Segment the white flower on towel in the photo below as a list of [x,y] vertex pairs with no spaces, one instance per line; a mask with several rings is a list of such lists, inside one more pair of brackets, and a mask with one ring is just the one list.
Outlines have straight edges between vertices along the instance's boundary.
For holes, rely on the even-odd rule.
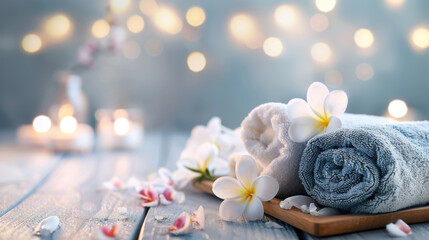
[[269,201],[276,195],[279,189],[279,184],[272,176],[257,176],[258,172],[255,160],[249,156],[244,156],[238,160],[236,167],[236,173],[237,179],[227,176],[219,178],[214,182],[212,190],[215,195],[221,199],[225,199],[221,204],[219,210],[219,214],[222,219],[228,221],[233,221],[242,216],[249,221],[262,219],[264,213],[264,209],[261,201]]
[[337,90],[330,92],[326,86],[319,82],[314,82],[309,87],[307,93],[307,101],[299,98],[296,98],[289,101],[287,109],[289,118],[291,122],[289,129],[289,137],[295,142],[304,142],[321,133],[332,131],[341,127],[341,121],[339,117],[345,112],[348,102],[347,94],[343,91]]

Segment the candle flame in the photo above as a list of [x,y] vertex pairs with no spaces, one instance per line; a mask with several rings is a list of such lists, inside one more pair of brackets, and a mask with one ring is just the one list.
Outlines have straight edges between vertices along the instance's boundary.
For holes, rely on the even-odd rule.
[[67,116],[62,119],[61,118],[60,125],[60,130],[65,133],[72,133],[76,131],[78,123],[76,119],[72,116]]
[[40,115],[36,117],[35,117],[32,124],[33,124],[33,128],[36,132],[40,133],[44,133],[49,131],[51,127],[51,122],[50,118],[44,115]]
[[125,118],[122,117],[117,119],[114,122],[114,129],[115,133],[121,136],[125,135],[129,132],[130,126],[129,120]]

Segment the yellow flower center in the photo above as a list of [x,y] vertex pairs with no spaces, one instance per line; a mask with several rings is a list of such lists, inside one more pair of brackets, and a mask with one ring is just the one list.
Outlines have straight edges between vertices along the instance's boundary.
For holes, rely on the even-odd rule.
[[318,123],[318,128],[320,128],[320,132],[321,131],[326,128],[327,128],[330,122],[329,116],[324,115],[320,118],[318,118],[319,124]]

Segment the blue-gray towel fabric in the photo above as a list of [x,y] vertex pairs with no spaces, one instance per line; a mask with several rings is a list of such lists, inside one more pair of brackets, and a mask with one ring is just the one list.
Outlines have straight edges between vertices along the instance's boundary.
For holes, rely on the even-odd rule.
[[310,140],[304,150],[299,169],[299,176],[308,194],[321,204],[353,213],[385,213],[416,206],[421,206],[429,203],[429,122],[410,122],[405,123],[381,124],[339,129],[333,132],[318,136]]

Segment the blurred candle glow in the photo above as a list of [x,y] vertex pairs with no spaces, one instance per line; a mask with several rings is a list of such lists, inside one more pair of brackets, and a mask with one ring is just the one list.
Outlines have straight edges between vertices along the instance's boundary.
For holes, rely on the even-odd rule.
[[139,4],[139,7],[142,13],[148,16],[153,16],[156,12],[158,8],[158,6],[155,0],[141,0]]
[[36,117],[35,117],[32,123],[33,127],[34,130],[39,133],[44,133],[48,132],[51,128],[51,122],[50,118],[44,115],[40,115]]
[[266,39],[263,44],[263,49],[265,54],[271,57],[278,57],[283,51],[283,45],[280,39],[274,37],[270,37]]
[[78,126],[77,120],[72,116],[67,116],[62,119],[61,118],[60,125],[60,130],[64,133],[74,133],[76,130]]
[[354,35],[354,40],[357,46],[361,48],[367,48],[372,46],[374,41],[374,37],[372,33],[369,29],[362,28],[358,30],[357,30]]
[[115,133],[121,136],[122,136],[126,135],[129,131],[130,127],[130,124],[127,118],[124,118],[123,117],[116,119],[114,122],[114,129]]
[[319,11],[320,10],[322,12],[329,12],[333,10],[335,8],[336,4],[336,0],[315,0],[315,4]]
[[100,19],[93,23],[91,30],[94,37],[98,38],[102,38],[106,37],[109,33],[110,31],[110,27],[109,23],[105,20],[104,19]]
[[278,6],[275,10],[274,15],[274,17],[275,21],[281,26],[285,28],[290,28],[294,27],[297,23],[298,19],[298,14],[296,9],[292,6],[286,4]]
[[196,6],[191,8],[186,12],[186,20],[190,26],[197,27],[203,24],[205,20],[206,16],[204,10],[201,8]]
[[412,45],[420,49],[424,49],[428,47],[429,47],[429,30],[426,28],[422,27],[418,27],[413,30],[411,34],[411,41]]
[[366,63],[360,63],[356,68],[355,73],[358,79],[359,79],[363,81],[367,81],[371,79],[373,77],[374,73],[373,67],[370,64]]
[[123,13],[127,10],[130,4],[130,0],[110,0],[110,8],[112,11],[113,12],[118,14]]
[[404,117],[407,113],[408,112],[408,108],[406,104],[403,100],[398,99],[394,99],[396,100],[391,101],[388,106],[388,111],[391,116],[395,118],[400,118]]
[[311,55],[314,60],[321,63],[328,62],[332,57],[332,52],[331,47],[327,44],[322,42],[318,42],[313,45],[311,49]]
[[343,79],[341,72],[340,72],[336,70],[332,70],[328,72],[325,75],[324,79],[326,84],[331,87],[338,87],[342,85]]
[[144,22],[143,18],[139,15],[135,14],[135,15],[130,16],[127,21],[127,26],[130,32],[134,33],[138,33],[142,31],[144,28]]
[[124,56],[129,59],[135,59],[139,57],[140,55],[141,50],[140,46],[137,42],[133,41],[129,41],[125,43],[122,49]]
[[28,53],[36,53],[40,50],[42,46],[42,42],[41,38],[37,34],[31,33],[32,34],[28,34],[23,37],[21,44],[23,50]]
[[323,14],[319,13],[314,15],[313,15],[310,20],[310,26],[314,31],[321,32],[325,31],[328,27],[329,23],[328,18]]
[[200,52],[193,52],[188,56],[187,60],[187,64],[190,70],[194,72],[199,72],[203,70],[205,68],[206,64],[206,59],[204,55]]
[[62,14],[57,14],[47,19],[45,23],[44,28],[47,34],[52,37],[55,38],[60,38],[64,37],[70,32],[71,28],[71,23],[70,19],[66,16]]
[[172,35],[177,34],[182,30],[183,24],[181,19],[176,12],[172,9],[168,7],[160,7],[156,12],[153,19],[156,26],[161,30]]

